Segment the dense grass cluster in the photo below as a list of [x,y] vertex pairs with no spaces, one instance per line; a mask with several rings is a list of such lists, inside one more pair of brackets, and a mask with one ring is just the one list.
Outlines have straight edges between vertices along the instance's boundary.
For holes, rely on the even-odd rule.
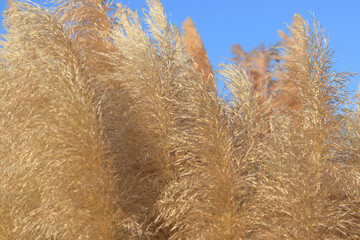
[[[115,5],[105,0],[55,0],[53,9],[49,10],[27,1],[9,1],[8,9],[4,13],[6,33],[1,43],[0,60],[0,239],[8,240],[49,239],[54,240],[85,239],[123,240],[134,239],[154,240],[177,239],[214,240],[261,239],[360,239],[360,114],[356,108],[342,111],[348,96],[343,85],[352,74],[332,71],[332,53],[321,27],[314,23],[311,27],[297,14],[287,34],[279,32],[283,40],[275,50],[260,48],[246,54],[240,46],[233,46],[234,63],[222,66],[218,74],[214,73],[199,35],[190,18],[183,24],[183,33],[170,23],[159,0],[148,0],[143,22],[136,12],[120,4]],[[215,79],[225,81],[230,96],[219,96]]]

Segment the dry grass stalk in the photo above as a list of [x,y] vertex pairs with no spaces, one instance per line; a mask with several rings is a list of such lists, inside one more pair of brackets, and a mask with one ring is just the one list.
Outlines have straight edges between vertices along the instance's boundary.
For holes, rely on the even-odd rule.
[[[285,115],[274,116],[269,137],[270,141],[265,143],[264,165],[260,169],[256,200],[253,201],[254,217],[253,221],[258,223],[254,229],[256,238],[275,239],[359,239],[359,234],[358,230],[359,222],[357,194],[349,194],[349,189],[352,189],[357,180],[353,181],[351,187],[346,186],[345,182],[350,183],[346,173],[349,166],[335,163],[339,155],[338,150],[342,140],[336,137],[340,132],[341,123],[336,115],[340,105],[344,102],[343,89],[347,74],[331,72],[332,54],[329,50],[327,40],[318,26],[314,24],[312,32],[300,15],[295,15],[296,20],[290,29],[291,35],[290,44],[285,47],[285,54],[290,58],[280,69],[280,76],[288,81],[292,87],[290,91],[296,91],[300,107],[297,111],[293,111],[291,119]],[[351,175],[357,178],[358,172]]]
[[182,29],[183,27],[182,43],[185,53],[193,59],[194,63],[194,67],[201,73],[205,80],[207,85],[211,88],[214,88],[215,80],[212,68],[206,51],[204,47],[203,43],[197,30],[194,23],[189,16],[183,24]]
[[[269,75],[269,61],[279,56],[272,56],[263,49],[246,54],[238,48],[238,65],[225,65],[220,72],[230,91],[231,97],[227,102],[205,84],[203,80],[211,70],[204,48],[191,20],[186,20],[183,39],[176,27],[169,23],[160,0],[148,0],[149,11],[145,15],[146,29],[135,12],[118,3],[112,16],[109,1],[58,1],[58,7],[52,13],[26,2],[12,2],[5,15],[5,24],[8,30],[1,50],[0,87],[0,239],[157,239],[359,239],[359,148],[359,114],[338,117],[339,110],[344,101],[343,83],[348,74],[332,72],[332,55],[326,39],[318,26],[308,27],[300,15],[295,15],[289,38],[285,37],[284,52],[275,75]],[[201,59],[202,68],[194,68],[191,59]],[[280,77],[278,83],[268,87],[274,76]],[[271,96],[271,91],[281,92]]]
[[269,67],[271,60],[280,60],[278,55],[274,52],[268,50],[263,46],[255,49],[248,53],[244,52],[241,46],[237,44],[238,45],[233,45],[231,50],[235,57],[232,59],[241,69],[245,69],[253,85],[253,91],[262,91],[265,98],[268,94],[268,85],[271,81],[271,75],[269,69]]
[[[88,1],[76,0],[55,0],[56,7],[53,13],[64,27],[66,33],[85,60],[88,67],[87,70],[92,77],[92,81],[88,83],[94,89],[96,101],[99,102],[99,109],[104,133],[115,163],[117,178],[116,184],[121,196],[128,195],[129,186],[141,186],[140,182],[130,182],[127,177],[121,178],[121,173],[128,170],[125,163],[133,162],[131,158],[123,158],[129,147],[122,138],[123,134],[127,134],[137,136],[134,132],[127,132],[124,126],[130,118],[128,113],[132,102],[121,82],[113,76],[124,73],[119,72],[119,65],[123,64],[120,54],[122,46],[114,44],[114,29],[120,26],[116,19],[115,12],[119,9],[109,1],[92,0]],[[123,224],[125,233],[125,238],[129,239],[134,235],[138,236],[144,234],[144,230],[140,220],[136,219],[133,212],[126,212]],[[137,201],[141,206],[141,200],[135,200],[131,199],[130,201]],[[126,201],[122,198],[122,204],[127,205]],[[116,53],[116,59],[113,59],[113,53]]]
[[[262,97],[258,100],[260,105],[266,101],[270,101],[271,105],[271,109],[264,109],[265,112],[270,112],[272,108],[289,111],[299,109],[300,105],[299,98],[292,82],[288,79],[286,79],[282,76],[278,76],[278,73],[270,70],[272,60],[281,65],[293,60],[285,53],[279,54],[273,49],[268,50],[263,46],[255,49],[248,53],[245,52],[240,45],[233,45],[232,51],[235,56],[233,59],[240,68],[244,68],[253,84],[253,91],[260,92]],[[283,45],[290,49],[294,48],[294,42],[303,41],[300,36],[291,36],[292,39],[287,36],[283,31],[278,31],[283,40]],[[302,19],[300,15],[295,15],[292,26],[298,28],[302,34],[305,34],[305,29],[302,24]],[[293,51],[297,51],[299,49],[293,49]],[[303,42],[299,45],[307,43]]]
[[235,57],[232,59],[237,65],[240,69],[244,69],[249,77],[248,77],[252,84],[251,90],[256,98],[256,103],[261,109],[262,114],[258,116],[258,120],[267,118],[271,115],[272,109],[271,99],[274,93],[272,90],[274,84],[273,75],[270,69],[270,65],[272,61],[280,61],[280,56],[275,52],[267,49],[263,46],[255,49],[248,53],[244,52],[244,51],[240,45],[232,45],[232,51]]
[[[284,65],[291,65],[294,61],[296,62],[298,60],[293,58],[292,52],[296,52],[304,54],[307,48],[307,42],[303,39],[306,39],[306,35],[305,28],[301,15],[295,14],[293,19],[292,28],[297,29],[297,33],[291,32],[291,39],[283,32],[279,30],[279,35],[283,38],[284,46],[290,51],[284,53],[281,57]],[[288,110],[298,110],[301,106],[300,100],[297,92],[296,87],[292,81],[284,76],[278,76],[279,78],[278,82],[273,86],[273,91],[278,93],[274,96],[271,101],[273,106],[277,108]]]
[[117,200],[111,156],[108,152],[106,141],[103,137],[101,122],[98,111],[98,106],[94,100],[94,92],[89,87],[90,77],[87,73],[83,59],[73,46],[71,41],[65,35],[62,28],[50,13],[26,2],[12,2],[6,12],[4,22],[9,32],[4,36],[7,41],[2,43],[4,47],[1,51],[2,66],[1,75],[1,139],[1,165],[0,207],[5,217],[6,226],[8,226],[6,239],[113,239],[118,237],[117,218],[121,218],[121,212],[116,212],[115,205]]
[[112,42],[110,33],[115,24],[115,20],[111,13],[115,8],[110,0],[50,0],[56,6],[53,13],[64,27],[66,34],[71,38],[73,43],[83,56],[85,57],[90,70],[94,73],[103,75],[110,71],[111,73],[111,69],[104,54],[111,52],[115,50],[111,42]]
[[[171,227],[172,233],[171,239],[239,239],[246,236],[247,223],[246,218],[248,214],[247,202],[251,199],[252,170],[254,153],[240,142],[243,136],[247,133],[252,136],[248,128],[246,133],[242,131],[232,132],[234,123],[223,114],[231,109],[224,109],[225,105],[212,93],[202,86],[198,87],[197,94],[192,94],[190,100],[191,108],[198,111],[185,117],[186,142],[180,142],[178,146],[183,146],[177,153],[178,158],[176,163],[179,173],[179,177],[170,183],[164,192],[160,204],[160,217],[165,219],[165,225]],[[223,74],[235,81],[239,81],[239,86],[250,84],[245,75],[233,66],[227,66]],[[239,99],[237,111],[246,111],[246,107],[242,106]],[[256,124],[250,113],[246,122],[251,125],[250,121]]]
[[[117,73],[114,78],[122,87],[126,93],[119,96],[120,103],[125,107],[123,113],[118,119],[122,127],[121,134],[118,139],[121,143],[118,150],[119,156],[118,161],[119,178],[122,183],[121,189],[122,195],[121,201],[125,203],[124,211],[131,216],[137,223],[138,229],[131,232],[128,238],[141,239],[167,239],[169,234],[168,229],[155,230],[159,227],[155,223],[156,214],[158,214],[156,204],[161,193],[166,186],[176,175],[174,168],[174,163],[176,147],[174,142],[178,133],[181,119],[177,117],[185,104],[186,98],[189,94],[185,90],[189,84],[183,72],[189,71],[190,67],[182,58],[180,36],[176,28],[169,24],[160,1],[148,1],[149,13],[146,17],[146,21],[149,27],[147,31],[143,29],[137,14],[129,9],[119,5],[116,15],[122,23],[113,32],[114,43],[120,50],[111,55]],[[122,64],[117,64],[120,58]]]

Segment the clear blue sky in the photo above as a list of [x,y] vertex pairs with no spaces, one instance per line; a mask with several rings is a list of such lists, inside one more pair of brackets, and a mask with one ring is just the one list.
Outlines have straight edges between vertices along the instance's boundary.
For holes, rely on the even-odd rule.
[[[278,30],[285,30],[288,23],[291,24],[293,13],[299,13],[307,20],[311,21],[312,18],[310,12],[314,12],[316,17],[320,22],[330,37],[330,46],[335,51],[336,71],[343,71],[360,72],[360,0],[354,0],[260,0],[224,0],[220,1],[204,0],[162,0],[165,9],[172,21],[173,25],[180,26],[188,15],[192,18],[202,38],[212,64],[216,68],[221,62],[225,62],[233,56],[230,51],[232,44],[241,44],[245,51],[249,51],[254,47],[259,46],[262,42],[267,46],[277,43],[280,39],[277,33]],[[127,5],[133,9],[140,9],[146,7],[145,0],[122,0],[123,5]],[[349,90],[357,90],[359,82],[360,76],[355,76],[352,83],[347,85]],[[0,13],[6,8],[6,0],[0,0]],[[45,0],[34,0],[42,6]],[[114,0],[115,3],[120,0]]]

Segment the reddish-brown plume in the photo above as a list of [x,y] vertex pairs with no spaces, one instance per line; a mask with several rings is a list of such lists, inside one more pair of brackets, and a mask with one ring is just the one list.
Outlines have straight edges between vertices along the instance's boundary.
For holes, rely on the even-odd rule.
[[193,22],[189,16],[183,24],[183,29],[182,42],[184,49],[185,53],[189,56],[193,58],[195,67],[203,76],[206,82],[209,87],[214,87],[214,77],[212,67],[209,61],[207,53],[204,47],[203,43],[197,30]]

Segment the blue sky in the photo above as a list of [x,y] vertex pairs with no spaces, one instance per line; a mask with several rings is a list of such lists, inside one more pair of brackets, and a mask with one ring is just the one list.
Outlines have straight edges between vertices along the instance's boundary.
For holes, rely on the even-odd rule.
[[[335,70],[342,71],[360,72],[360,1],[356,0],[316,0],[304,0],[300,1],[294,0],[224,0],[220,1],[204,0],[162,0],[165,9],[169,17],[174,25],[179,26],[189,16],[192,18],[202,38],[212,64],[215,68],[222,62],[227,62],[232,56],[230,51],[232,44],[241,44],[246,52],[263,43],[267,46],[275,44],[280,40],[277,31],[286,29],[287,24],[291,24],[293,13],[300,13],[306,20],[311,21],[313,16],[308,12],[313,12],[318,20],[325,29],[330,38],[330,46],[335,52],[334,60],[336,61]],[[140,9],[146,7],[145,0],[121,0],[122,4],[127,5],[133,9]],[[348,84],[348,90],[356,91],[358,87],[360,76],[355,76],[352,83]],[[6,0],[0,0],[0,13],[6,8]],[[34,0],[41,5],[46,2],[45,0]],[[115,3],[120,0],[114,0]]]

